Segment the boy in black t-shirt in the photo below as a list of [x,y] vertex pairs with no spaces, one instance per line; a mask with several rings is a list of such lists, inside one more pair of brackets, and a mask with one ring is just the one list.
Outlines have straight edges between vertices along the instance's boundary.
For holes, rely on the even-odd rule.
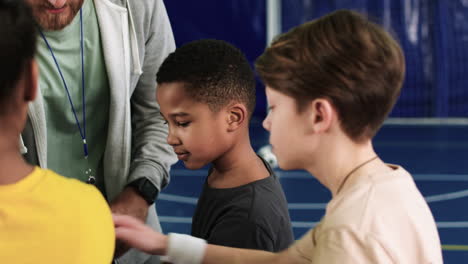
[[293,242],[293,238],[286,200],[278,180],[269,167],[254,151],[250,144],[249,133],[249,121],[255,106],[255,81],[253,72],[241,51],[226,42],[217,40],[199,40],[184,45],[168,56],[161,66],[157,75],[157,99],[160,105],[161,113],[168,123],[169,129],[168,142],[188,169],[198,169],[210,163],[212,167],[208,175],[193,218],[192,235],[202,238],[213,244],[245,248],[278,251],[286,248]]

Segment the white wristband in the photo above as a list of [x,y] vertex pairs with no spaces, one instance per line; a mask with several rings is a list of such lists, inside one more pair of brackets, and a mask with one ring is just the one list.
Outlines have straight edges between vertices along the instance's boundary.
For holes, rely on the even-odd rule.
[[168,238],[168,242],[167,255],[172,263],[177,264],[199,264],[202,262],[205,251],[207,244],[205,240],[187,235],[174,233],[169,233]]

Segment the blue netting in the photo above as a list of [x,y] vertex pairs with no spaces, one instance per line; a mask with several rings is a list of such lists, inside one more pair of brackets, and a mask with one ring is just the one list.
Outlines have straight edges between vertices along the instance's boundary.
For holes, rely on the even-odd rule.
[[[391,115],[397,117],[468,117],[468,86],[468,41],[468,0],[334,0],[282,0],[282,28],[284,32],[290,28],[304,22],[318,17],[337,9],[346,8],[367,13],[379,23],[392,29],[404,50],[407,63],[406,78],[400,99]],[[252,63],[263,51],[266,40],[266,6],[264,0],[226,0],[220,1],[214,0],[198,1],[180,0],[178,1],[165,1],[178,45],[194,39],[207,38],[215,38],[229,41],[243,50]],[[266,109],[263,89],[259,89],[258,96],[257,114],[263,118]]]
[[304,0],[300,1],[283,1],[282,28],[284,32],[290,28],[338,9],[350,9],[366,13],[377,22],[392,30],[404,50],[407,64],[406,78],[400,99],[391,115],[399,117],[468,117],[468,111],[468,90],[464,87],[468,85],[468,70],[466,65],[468,61],[468,1],[460,0],[441,1],[405,0]]

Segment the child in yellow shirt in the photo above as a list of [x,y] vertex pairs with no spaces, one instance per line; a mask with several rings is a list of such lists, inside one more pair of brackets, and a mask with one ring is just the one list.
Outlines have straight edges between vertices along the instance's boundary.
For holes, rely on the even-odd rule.
[[115,237],[110,210],[105,200],[95,187],[60,176],[49,170],[31,166],[24,161],[19,149],[20,134],[25,125],[28,103],[36,98],[38,71],[34,58],[36,43],[36,27],[30,10],[23,0],[0,0],[0,35],[5,37],[0,38],[0,188],[0,263],[24,264],[29,263],[66,264],[100,264],[111,263],[114,250]]

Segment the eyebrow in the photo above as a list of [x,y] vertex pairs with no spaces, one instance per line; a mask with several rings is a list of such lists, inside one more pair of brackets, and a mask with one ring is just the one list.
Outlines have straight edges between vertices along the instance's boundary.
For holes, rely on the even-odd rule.
[[[175,113],[169,114],[169,117],[175,118],[176,117],[182,117],[189,116],[189,114],[185,112],[177,112],[179,113]],[[160,114],[164,119],[165,117],[161,111]]]

